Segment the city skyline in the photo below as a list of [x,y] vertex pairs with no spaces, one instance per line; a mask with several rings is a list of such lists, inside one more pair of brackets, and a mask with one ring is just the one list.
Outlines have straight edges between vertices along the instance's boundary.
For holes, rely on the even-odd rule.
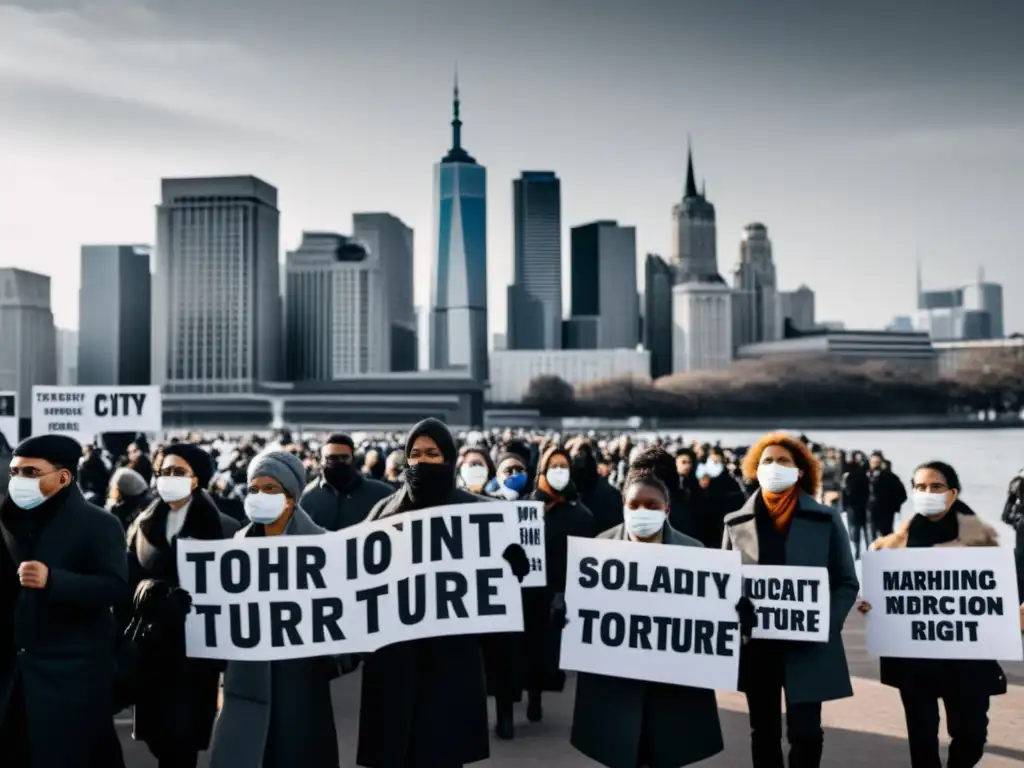
[[[245,24],[221,24],[232,5],[225,0],[158,11],[117,1],[0,3],[0,94],[11,107],[0,132],[6,150],[0,160],[0,265],[30,268],[51,275],[57,325],[77,328],[78,253],[88,243],[155,242],[152,213],[163,177],[253,174],[281,189],[281,259],[307,229],[346,232],[350,211],[390,211],[415,230],[417,305],[426,306],[436,224],[431,213],[430,166],[447,141],[452,62],[460,61],[464,113],[476,157],[488,167],[488,300],[491,331],[504,330],[506,289],[513,277],[511,181],[527,168],[550,168],[562,182],[562,274],[569,269],[569,229],[591,220],[614,219],[637,228],[637,253],[671,254],[671,207],[681,199],[685,179],[686,133],[692,133],[699,171],[717,208],[719,270],[731,274],[744,225],[760,220],[769,227],[782,291],[806,283],[816,290],[819,318],[872,329],[914,309],[916,260],[922,260],[926,289],[969,283],[980,267],[1010,295],[1024,288],[1014,221],[1024,160],[1024,61],[1008,44],[1020,23],[1020,5],[990,2],[987,15],[907,3],[884,14],[885,26],[869,22],[871,4],[801,16],[745,8],[739,30],[726,8],[673,10],[596,4],[592,19],[575,16],[570,1],[544,15],[533,2],[513,9],[442,1],[417,35],[401,24],[395,6],[345,12],[307,7],[305,35],[341,28],[382,31],[394,24],[395,35],[371,55],[353,38],[343,53],[297,55],[265,2],[248,3]],[[594,57],[625,26],[646,50],[624,48],[614,68]],[[573,43],[569,68],[563,50],[544,53],[548,39],[571,28],[592,43]],[[1024,307],[1007,302],[1006,333],[1024,332]],[[664,86],[697,65],[702,78],[686,80],[683,95]],[[529,28],[528,54],[502,42]],[[129,73],[119,64],[128,53],[137,64]],[[328,106],[344,91],[344,113]],[[563,280],[563,307],[568,307],[569,280]],[[592,79],[569,85],[589,68]]]

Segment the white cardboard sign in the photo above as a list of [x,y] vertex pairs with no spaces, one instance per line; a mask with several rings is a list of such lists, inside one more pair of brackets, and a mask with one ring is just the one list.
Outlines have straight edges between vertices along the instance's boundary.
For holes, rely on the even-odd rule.
[[162,405],[161,392],[159,386],[33,386],[32,391],[32,435],[63,434],[85,443],[92,442],[98,434],[108,432],[162,433]]

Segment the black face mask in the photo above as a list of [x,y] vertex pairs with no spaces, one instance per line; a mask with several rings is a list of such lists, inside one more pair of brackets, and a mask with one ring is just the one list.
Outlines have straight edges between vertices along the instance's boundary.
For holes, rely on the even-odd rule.
[[448,498],[454,488],[455,482],[454,466],[447,463],[440,464],[420,462],[414,465],[410,465],[405,471],[404,476],[405,483],[409,490],[412,499],[417,505],[429,506],[441,504]]
[[336,489],[341,490],[348,488],[356,475],[350,462],[332,462],[325,464],[323,472],[326,482]]
[[572,463],[571,472],[573,480],[578,486],[588,487],[596,482],[598,477],[597,461],[589,455],[579,455],[573,459]]

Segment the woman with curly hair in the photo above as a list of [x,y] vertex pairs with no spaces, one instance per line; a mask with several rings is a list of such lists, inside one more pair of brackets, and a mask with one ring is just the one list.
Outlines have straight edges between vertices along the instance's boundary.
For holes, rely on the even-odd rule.
[[753,768],[774,768],[784,764],[782,755],[781,694],[785,693],[789,768],[818,768],[822,754],[821,702],[853,696],[841,631],[846,618],[855,602],[859,589],[849,537],[838,512],[815,501],[822,477],[821,465],[803,442],[783,433],[768,434],[747,452],[742,464],[744,477],[758,482],[759,487],[739,510],[726,516],[723,548],[740,551],[743,564],[820,567],[829,569],[830,629],[827,643],[803,643],[754,639],[745,645],[741,654],[739,683],[748,700]]

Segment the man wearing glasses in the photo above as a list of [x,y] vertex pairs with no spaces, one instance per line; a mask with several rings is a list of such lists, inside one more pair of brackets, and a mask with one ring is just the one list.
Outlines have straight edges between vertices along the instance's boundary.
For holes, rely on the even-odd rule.
[[[81,450],[78,442],[66,436],[46,435],[27,439],[15,448],[10,466],[8,496],[0,506],[0,734],[4,767],[82,765],[106,748],[111,727],[114,633],[113,607],[128,599],[127,562],[123,529],[115,516],[85,501],[75,481]],[[60,735],[54,736],[53,723],[60,723]]]
[[391,485],[363,476],[354,465],[354,442],[349,435],[339,433],[330,435],[321,449],[322,478],[308,486],[301,498],[300,505],[318,525],[329,531],[336,531],[364,521],[370,511],[379,500],[391,495],[395,490]]

